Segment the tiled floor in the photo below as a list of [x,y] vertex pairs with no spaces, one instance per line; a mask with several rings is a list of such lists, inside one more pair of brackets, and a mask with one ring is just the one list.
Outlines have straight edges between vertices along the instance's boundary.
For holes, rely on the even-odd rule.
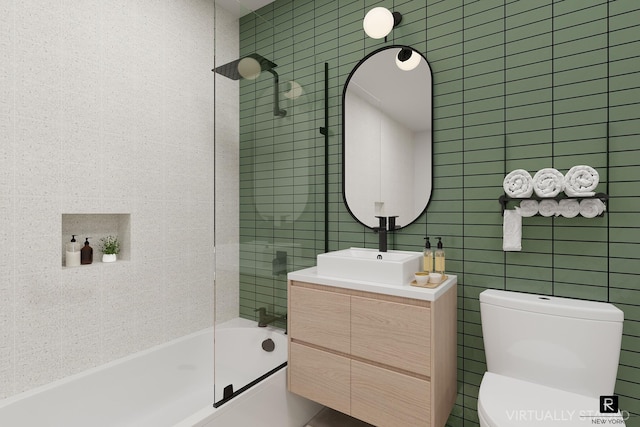
[[374,426],[329,408],[324,408],[311,420],[307,423],[305,427],[374,427]]

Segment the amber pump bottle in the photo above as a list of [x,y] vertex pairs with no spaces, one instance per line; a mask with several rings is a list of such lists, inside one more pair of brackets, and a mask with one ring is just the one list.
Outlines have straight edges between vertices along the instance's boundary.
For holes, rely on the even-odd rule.
[[438,237],[437,250],[436,248],[435,255],[435,271],[440,274],[444,275],[445,267],[445,253],[443,249],[443,245],[440,237]]
[[89,237],[87,237],[84,243],[84,247],[82,248],[80,252],[81,256],[81,264],[85,265],[90,264],[92,264],[93,258],[93,250],[89,244],[89,240],[88,242]]
[[429,273],[433,272],[433,253],[431,249],[431,245],[429,239],[429,237],[425,237],[425,246],[423,252],[423,271]]

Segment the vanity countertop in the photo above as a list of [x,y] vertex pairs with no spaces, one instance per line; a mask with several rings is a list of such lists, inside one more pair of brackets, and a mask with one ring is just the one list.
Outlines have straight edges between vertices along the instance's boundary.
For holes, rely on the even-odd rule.
[[402,286],[388,285],[378,283],[324,276],[318,275],[316,266],[288,273],[288,279],[290,280],[324,285],[369,292],[430,301],[435,301],[449,289],[457,284],[457,276],[453,275],[447,275],[448,277],[444,282],[435,288],[424,288],[412,286],[408,284]]

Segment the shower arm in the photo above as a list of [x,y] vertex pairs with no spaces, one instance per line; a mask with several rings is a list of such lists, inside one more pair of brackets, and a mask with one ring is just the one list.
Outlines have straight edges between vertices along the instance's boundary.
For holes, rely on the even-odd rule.
[[274,115],[280,117],[286,116],[286,110],[280,109],[279,104],[279,77],[277,73],[271,69],[265,70],[269,72],[273,75],[274,81]]

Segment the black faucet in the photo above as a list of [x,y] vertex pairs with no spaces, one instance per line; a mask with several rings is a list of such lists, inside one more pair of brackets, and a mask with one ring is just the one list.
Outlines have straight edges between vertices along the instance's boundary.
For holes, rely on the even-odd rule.
[[400,227],[396,225],[396,220],[397,216],[391,216],[389,217],[388,218],[388,225],[389,223],[388,231],[391,232],[392,232],[398,228]]
[[265,307],[261,307],[255,310],[255,311],[259,313],[259,317],[258,324],[259,327],[265,327],[269,324],[279,320],[286,321],[287,317],[286,313],[281,315],[271,314],[267,314],[267,310]]
[[376,216],[379,221],[379,226],[374,228],[374,232],[378,234],[379,244],[379,252],[387,252],[387,233],[392,232],[398,228],[396,225],[396,220],[397,216],[392,216],[388,217],[388,223],[389,225],[387,229],[387,217],[380,216]]
[[378,226],[373,229],[374,233],[378,233],[378,252],[387,252],[387,218],[383,216],[376,216],[378,219]]
[[382,216],[376,216],[379,221],[379,226],[374,228],[374,232],[378,234],[379,245],[379,252],[387,252],[387,218]]

